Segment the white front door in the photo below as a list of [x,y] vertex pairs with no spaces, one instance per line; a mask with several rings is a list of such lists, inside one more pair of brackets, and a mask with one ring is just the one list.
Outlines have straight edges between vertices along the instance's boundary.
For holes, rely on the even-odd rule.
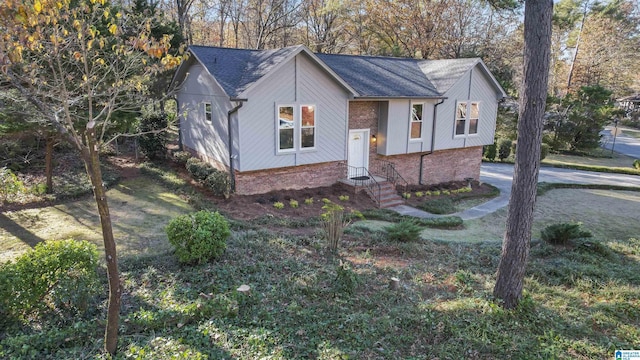
[[367,175],[366,169],[368,169],[369,161],[369,129],[360,129],[358,130],[350,130],[349,133],[348,154],[349,178]]

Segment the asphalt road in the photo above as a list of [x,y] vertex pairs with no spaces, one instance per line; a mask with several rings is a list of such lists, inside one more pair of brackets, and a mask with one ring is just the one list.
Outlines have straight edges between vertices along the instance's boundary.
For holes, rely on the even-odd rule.
[[600,133],[603,135],[602,140],[602,146],[607,149],[611,149],[613,147],[614,151],[635,158],[640,159],[640,138],[636,138],[627,134],[629,132],[640,133],[640,130],[627,129],[625,128],[622,133],[615,137],[615,145],[614,142],[614,137],[612,134],[613,127],[607,127]]

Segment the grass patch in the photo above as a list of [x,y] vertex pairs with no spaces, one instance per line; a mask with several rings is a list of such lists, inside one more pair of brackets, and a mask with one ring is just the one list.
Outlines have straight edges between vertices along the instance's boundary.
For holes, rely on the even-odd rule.
[[618,173],[634,175],[640,175],[640,170],[633,169],[633,158],[622,154],[616,153],[611,154],[610,150],[602,149],[595,149],[592,153],[584,155],[560,154],[551,154],[541,162],[544,165],[556,167],[599,172]]

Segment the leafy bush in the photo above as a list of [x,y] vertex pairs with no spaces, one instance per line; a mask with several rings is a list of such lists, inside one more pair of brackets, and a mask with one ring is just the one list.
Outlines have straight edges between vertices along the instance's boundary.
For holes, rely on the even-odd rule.
[[167,133],[168,122],[167,115],[160,113],[153,113],[142,116],[139,120],[137,131],[143,134],[139,136],[139,143],[141,151],[151,160],[164,157],[168,140],[168,131]]
[[213,166],[197,158],[193,157],[188,159],[186,163],[186,168],[193,178],[198,181],[203,181],[216,170]]
[[169,241],[174,248],[179,261],[187,264],[202,263],[220,257],[224,252],[226,248],[226,241],[230,234],[229,225],[225,218],[217,212],[211,212],[204,210],[195,213],[179,216],[172,220],[166,228]]
[[512,141],[508,139],[503,139],[499,141],[498,148],[498,158],[502,161],[503,161],[509,157],[511,153],[512,143]]
[[3,166],[0,170],[0,200],[6,201],[9,196],[13,195],[25,190],[25,188],[22,182],[18,180],[17,176],[9,169]]
[[437,198],[435,199],[428,200],[418,205],[419,208],[430,213],[435,214],[451,214],[457,211],[454,204],[453,200],[450,198]]
[[541,233],[541,239],[546,242],[559,245],[568,243],[571,240],[575,239],[592,237],[592,233],[590,231],[581,229],[581,223],[557,223],[546,227]]
[[279,209],[279,210],[284,208],[284,203],[280,202],[275,202],[274,204],[273,202],[273,207],[277,209]]
[[348,196],[350,195],[341,195],[338,197],[340,201],[348,201],[350,197]]
[[415,193],[416,197],[423,197],[425,195],[424,192],[420,191],[418,191]]
[[484,147],[484,151],[483,153],[485,158],[486,158],[490,161],[495,161],[495,159],[497,155],[497,146],[495,142],[493,144],[487,145]]
[[314,199],[312,198],[307,198],[304,200],[304,204],[307,205],[312,205],[314,203]]
[[298,201],[297,201],[293,199],[291,199],[289,203],[292,208],[297,208],[299,205]]
[[640,159],[636,159],[635,161],[634,159],[633,166],[634,168],[640,170]]
[[387,227],[385,229],[387,233],[388,239],[392,241],[407,242],[415,241],[419,239],[422,228],[414,222],[409,220],[404,220],[400,222]]
[[404,192],[403,194],[402,192],[402,197],[405,199],[410,199],[411,195],[411,193],[409,192]]
[[544,160],[549,154],[550,150],[550,146],[548,144],[544,143],[542,143],[541,146],[540,160]]
[[98,255],[96,246],[86,241],[70,240],[47,241],[36,245],[34,249],[27,252],[12,262],[4,264],[0,267],[0,318],[6,317],[25,321],[32,317],[43,317],[49,315],[60,316],[64,318],[86,311],[90,299],[96,294],[99,287],[99,282],[97,273]]
[[191,153],[190,153],[186,151],[178,151],[173,153],[173,157],[174,161],[181,165],[186,165],[186,162],[192,157]]
[[206,178],[203,182],[204,185],[212,191],[215,195],[220,196],[228,197],[230,193],[230,181],[228,173],[215,169],[213,170]]

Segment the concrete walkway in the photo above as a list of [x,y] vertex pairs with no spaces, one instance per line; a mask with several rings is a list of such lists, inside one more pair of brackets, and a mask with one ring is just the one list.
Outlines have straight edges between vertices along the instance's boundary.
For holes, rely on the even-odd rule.
[[[500,195],[493,199],[478,206],[457,213],[446,215],[449,216],[458,216],[465,220],[471,220],[483,217],[496,211],[508,205],[510,196],[513,176],[513,165],[507,164],[482,163],[480,181],[491,184],[500,190]],[[614,185],[619,186],[640,187],[640,176],[585,171],[548,167],[541,167],[538,182],[585,184]],[[405,205],[401,205],[390,209],[401,214],[421,218],[427,218],[440,217],[443,215],[436,215]]]

